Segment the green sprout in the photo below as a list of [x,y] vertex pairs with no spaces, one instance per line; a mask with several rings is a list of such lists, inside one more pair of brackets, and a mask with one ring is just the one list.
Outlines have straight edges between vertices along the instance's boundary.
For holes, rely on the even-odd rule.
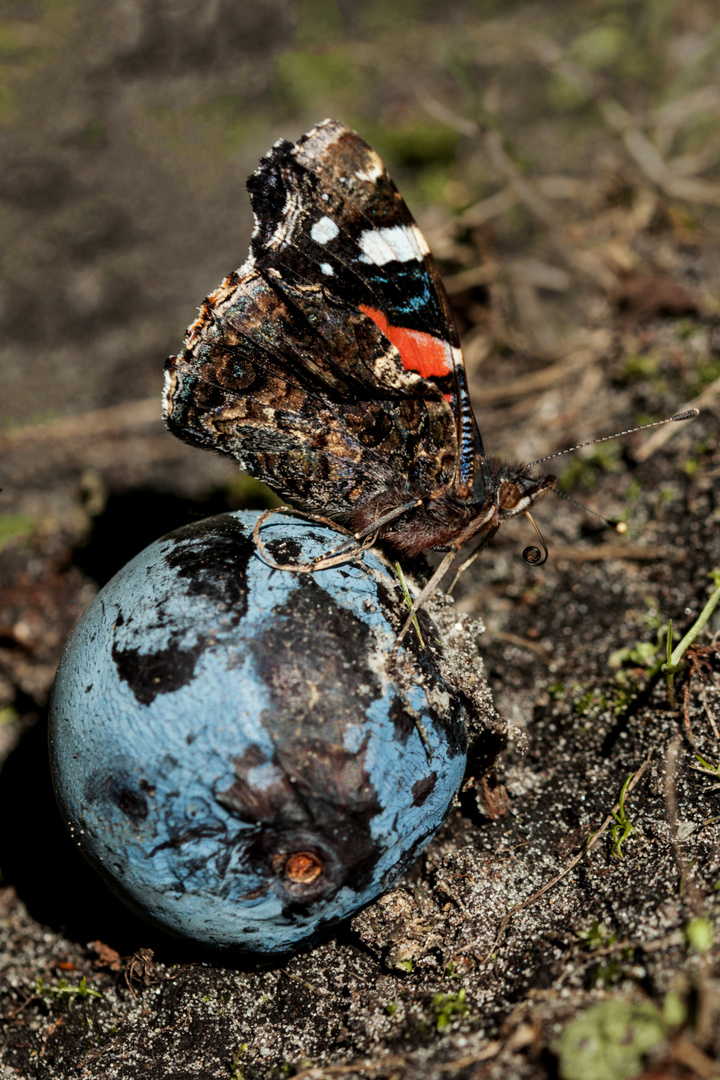
[[[699,764],[690,766],[691,769],[708,775],[716,779],[720,780],[720,763],[714,765],[706,760],[696,753],[695,758]],[[719,785],[715,785],[709,790],[715,790]]]
[[250,1044],[246,1042],[242,1042],[239,1047],[238,1050],[232,1059],[230,1076],[231,1080],[245,1080],[244,1074],[242,1070],[242,1065],[241,1060],[243,1056],[249,1048]]
[[454,1016],[463,1017],[470,1011],[465,1002],[466,993],[465,988],[461,988],[456,994],[446,994],[440,993],[434,996],[432,1004],[437,1018],[436,1026],[439,1033],[444,1031]]
[[32,516],[25,514],[2,514],[0,517],[0,549],[15,539],[22,539],[27,537],[35,531],[36,527],[36,521]]
[[86,976],[83,976],[79,984],[74,986],[67,983],[64,977],[59,979],[57,986],[49,986],[42,977],[38,978],[34,992],[37,996],[54,998],[60,1000],[66,1000],[70,1009],[74,1000],[78,998],[85,999],[92,997],[101,999],[102,993],[87,986]]
[[616,823],[612,826],[612,836],[613,842],[612,855],[618,858],[623,858],[622,845],[634,830],[632,825],[626,814],[624,806],[624,801],[628,786],[633,778],[633,774],[629,774],[621,790],[618,801],[618,812],[612,811],[612,815]]
[[693,917],[687,924],[684,929],[686,939],[689,946],[694,952],[706,952],[712,947],[714,935],[713,932],[713,926],[711,920],[706,917]]
[[715,569],[709,575],[716,587],[706,603],[698,617],[676,648],[672,651],[672,620],[669,620],[666,644],[667,662],[661,666],[666,675],[668,702],[671,708],[675,708],[674,676],[681,666],[684,655],[706,624],[720,600],[720,569]]
[[592,952],[596,949],[613,945],[617,939],[617,934],[613,931],[609,931],[605,924],[599,922],[596,918],[588,930],[576,932],[578,936]]
[[[400,563],[396,562],[396,569],[402,590],[404,594],[408,608],[412,612],[413,603],[408,590]],[[412,622],[417,632],[420,644],[423,649],[425,648],[424,642],[422,636],[417,618],[413,612],[412,617]]]

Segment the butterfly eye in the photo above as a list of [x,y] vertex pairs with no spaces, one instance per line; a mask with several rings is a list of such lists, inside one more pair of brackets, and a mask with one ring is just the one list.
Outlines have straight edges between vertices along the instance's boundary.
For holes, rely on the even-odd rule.
[[498,504],[501,509],[506,510],[510,510],[516,507],[521,497],[521,492],[518,486],[514,482],[505,481],[500,485],[498,493]]

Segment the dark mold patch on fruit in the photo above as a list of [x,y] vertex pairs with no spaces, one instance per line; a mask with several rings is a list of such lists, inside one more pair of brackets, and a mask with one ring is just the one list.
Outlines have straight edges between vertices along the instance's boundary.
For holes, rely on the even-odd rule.
[[435,787],[437,780],[437,772],[434,771],[428,776],[417,781],[412,785],[413,803],[414,806],[422,806]]
[[252,538],[237,520],[229,514],[223,514],[199,523],[186,526],[170,534],[166,539],[174,545],[164,556],[164,560],[183,582],[184,589],[190,595],[204,597],[224,607],[235,626],[247,612],[246,574],[249,561],[257,554]]
[[277,538],[264,541],[265,546],[272,557],[281,565],[284,563],[301,563],[305,561],[304,559],[302,545],[296,540],[292,538]]
[[[348,724],[354,722],[381,693],[379,678],[369,663],[370,633],[367,625],[346,609],[340,607],[311,577],[302,576],[285,604],[273,612],[272,625],[250,644],[256,668],[272,699],[272,707],[267,717],[267,730],[278,734],[278,742],[293,732],[299,719],[308,718],[322,727],[324,739],[334,733],[340,742]],[[318,687],[324,688],[321,696]]]
[[142,821],[148,816],[148,804],[146,796],[142,792],[127,788],[123,788],[118,792],[116,800],[117,805],[120,811],[137,823]]
[[113,772],[106,768],[92,773],[87,779],[84,789],[85,797],[90,804],[103,803],[116,808],[136,825],[140,825],[149,815],[148,795],[142,789],[142,782],[138,785],[127,770],[119,769]]
[[193,678],[197,662],[207,643],[203,637],[192,648],[183,648],[171,637],[169,645],[152,653],[142,653],[138,648],[119,648],[115,642],[112,647],[112,659],[116,666],[120,679],[127,683],[137,700],[143,705],[150,705],[159,694],[174,692],[189,683]]

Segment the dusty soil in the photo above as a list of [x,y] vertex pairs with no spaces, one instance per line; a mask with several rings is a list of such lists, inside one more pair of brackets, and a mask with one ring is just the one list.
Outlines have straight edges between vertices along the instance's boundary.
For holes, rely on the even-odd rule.
[[[720,1057],[719,908],[720,617],[716,608],[675,677],[672,703],[661,669],[670,618],[678,642],[702,612],[720,565],[718,412],[720,393],[720,142],[717,32],[711,3],[618,10],[608,3],[568,16],[563,6],[450,4],[440,20],[431,5],[259,4],[29,4],[4,5],[0,90],[0,238],[3,246],[0,567],[0,1077],[107,1078],[443,1077],[447,1078],[715,1077]],[[606,517],[628,519],[623,537],[583,510],[549,496],[537,511],[551,554],[546,566],[531,569],[519,554],[534,538],[523,524],[505,528],[462,576],[454,592],[456,609],[486,624],[479,645],[498,712],[525,732],[486,778],[471,777],[438,836],[405,879],[320,945],[283,961],[253,966],[164,938],[122,908],[69,844],[53,802],[46,753],[47,701],[62,644],[98,588],[137,551],[169,529],[230,507],[267,505],[267,493],[226,461],[179,444],[158,419],[161,369],[203,296],[244,259],[251,224],[242,179],[276,136],[294,137],[328,113],[342,117],[378,146],[416,212],[445,276],[465,343],[471,389],[487,449],[508,458],[532,461],[579,442],[697,405],[701,417],[597,446],[551,463],[569,493]]]

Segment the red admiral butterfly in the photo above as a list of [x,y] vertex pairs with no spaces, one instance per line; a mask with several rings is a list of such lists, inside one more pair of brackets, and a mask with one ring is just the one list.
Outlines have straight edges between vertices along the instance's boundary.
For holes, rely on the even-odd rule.
[[377,154],[348,126],[327,119],[295,143],[279,140],[247,182],[256,222],[248,261],[208,297],[186,335],[184,352],[167,360],[164,414],[170,431],[192,444],[233,455],[242,467],[301,506],[346,523],[358,539],[374,533],[410,557],[432,547],[456,550],[471,537],[489,538],[503,521],[524,512],[556,483],[554,476],[534,477],[529,467],[486,456],[469,398],[461,349],[447,297],[426,242]]

